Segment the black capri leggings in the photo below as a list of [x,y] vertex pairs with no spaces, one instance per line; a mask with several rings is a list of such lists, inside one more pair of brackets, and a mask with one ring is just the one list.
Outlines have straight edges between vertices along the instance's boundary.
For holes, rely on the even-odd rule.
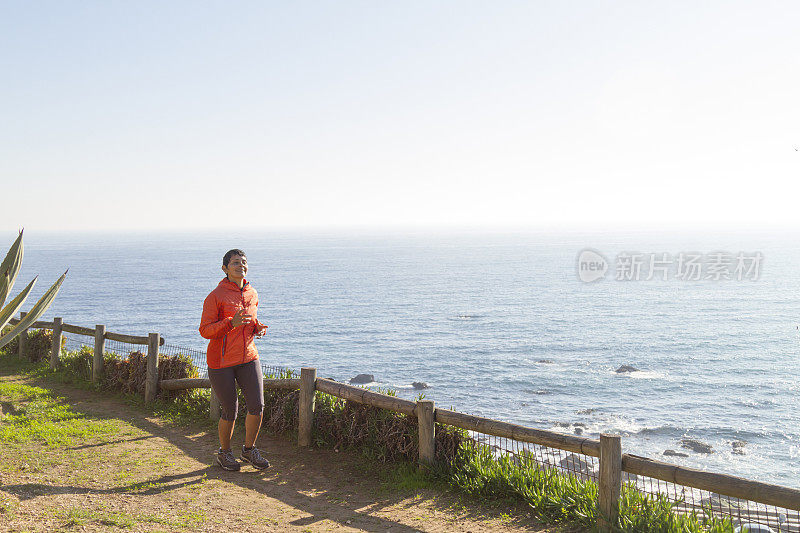
[[264,409],[263,376],[259,360],[254,360],[244,364],[218,369],[208,368],[208,374],[213,391],[219,400],[221,408],[221,418],[228,421],[235,421],[238,410],[238,396],[236,388],[236,382],[243,393],[248,413],[254,415],[260,415]]

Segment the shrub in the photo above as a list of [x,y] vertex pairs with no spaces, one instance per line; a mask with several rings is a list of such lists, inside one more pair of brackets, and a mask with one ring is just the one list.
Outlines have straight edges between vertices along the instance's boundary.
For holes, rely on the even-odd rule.
[[91,380],[92,374],[93,349],[87,346],[83,346],[80,350],[70,352],[62,353],[57,369],[64,373],[77,379],[87,381]]
[[[315,409],[312,439],[315,446],[337,449],[358,449],[365,455],[382,462],[415,462],[418,458],[418,425],[415,417],[345,400],[317,391],[315,395]],[[263,425],[272,432],[296,434],[299,416],[298,405],[299,391],[265,390],[265,411]],[[436,424],[436,460],[447,464],[457,461],[456,453],[466,433],[457,428]],[[240,398],[240,415],[244,414]]]
[[[147,365],[147,356],[139,351],[132,352],[124,359],[113,353],[105,353],[104,364],[104,373],[102,386],[106,389],[131,393],[144,394],[146,385]],[[158,368],[159,380],[198,377],[198,371],[190,358],[181,354],[173,356],[159,355]],[[166,398],[174,398],[188,395],[188,391],[166,391],[160,390],[159,395]]]
[[[32,362],[36,362],[49,360],[52,345],[53,333],[51,330],[43,329],[32,329],[27,331],[25,357]],[[4,348],[8,353],[17,354],[19,347],[19,336],[15,336]],[[66,338],[62,337],[62,350],[66,343]],[[4,333],[10,331],[11,327],[6,326]]]
[[[104,353],[104,371],[101,385],[103,389],[129,393],[144,394],[145,389],[147,366],[147,356],[141,352],[135,351],[124,358],[113,352]],[[79,351],[63,353],[60,361],[59,368],[69,374],[83,380],[91,380],[94,349],[84,345]],[[198,377],[198,371],[190,358],[181,354],[173,356],[159,355],[159,380]],[[173,398],[186,396],[189,391],[160,391],[159,395],[165,398]]]

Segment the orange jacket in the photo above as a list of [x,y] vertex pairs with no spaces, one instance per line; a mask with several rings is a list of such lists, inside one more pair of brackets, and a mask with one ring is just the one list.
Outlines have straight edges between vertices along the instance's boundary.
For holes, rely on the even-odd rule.
[[[234,283],[225,278],[218,285],[205,299],[199,331],[203,338],[210,339],[207,350],[208,368],[217,369],[246,363],[259,358],[254,342],[254,337],[257,330],[264,327],[257,319],[258,295],[255,289],[245,280],[242,290]],[[252,315],[253,322],[234,328],[232,324],[232,318],[240,308],[244,313]]]

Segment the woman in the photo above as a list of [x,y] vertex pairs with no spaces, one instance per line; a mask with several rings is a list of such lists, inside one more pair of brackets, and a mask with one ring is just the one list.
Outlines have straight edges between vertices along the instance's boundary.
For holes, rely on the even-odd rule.
[[269,467],[269,462],[262,457],[255,443],[261,424],[264,404],[263,395],[263,377],[257,350],[254,344],[254,337],[263,335],[268,327],[257,321],[258,294],[245,278],[248,269],[246,256],[242,250],[232,249],[224,255],[222,269],[226,276],[205,299],[199,331],[202,336],[210,340],[207,349],[208,373],[213,391],[219,400],[221,408],[221,416],[218,427],[220,447],[216,454],[216,461],[225,470],[240,471],[240,464],[232,454],[231,441],[238,408],[237,382],[245,398],[248,413],[245,422],[245,440],[240,458],[259,470]]

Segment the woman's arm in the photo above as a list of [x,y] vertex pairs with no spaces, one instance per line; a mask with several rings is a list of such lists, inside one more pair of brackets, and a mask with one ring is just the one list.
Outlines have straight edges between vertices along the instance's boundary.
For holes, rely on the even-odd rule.
[[233,329],[232,318],[227,318],[219,319],[218,303],[216,298],[212,293],[204,300],[203,309],[199,331],[202,337],[209,339],[213,339],[222,337],[227,333]]

